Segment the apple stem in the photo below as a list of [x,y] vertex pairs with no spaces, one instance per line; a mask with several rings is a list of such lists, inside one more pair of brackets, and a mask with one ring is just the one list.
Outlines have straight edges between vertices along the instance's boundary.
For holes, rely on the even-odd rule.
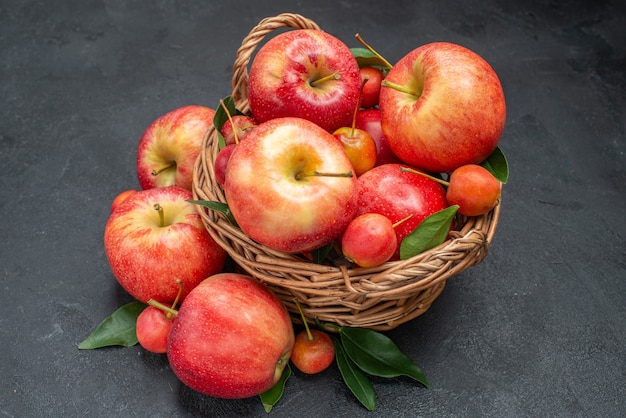
[[294,299],[295,302],[302,319],[305,329],[307,336],[308,341],[313,341],[314,339],[313,335],[312,334],[308,325],[308,322],[305,317],[303,311],[299,302],[297,299]]
[[159,168],[154,169],[150,172],[152,176],[156,176],[165,171],[171,168],[176,166],[176,162],[173,161],[168,164]]
[[233,132],[234,136],[235,144],[238,144],[239,142],[237,131],[237,130],[233,122],[232,117],[230,113],[223,100],[224,99],[220,99],[220,104],[221,106],[224,110],[231,125]]
[[353,177],[353,172],[351,171],[346,172],[342,173],[336,173],[320,172],[316,170],[315,171],[303,172],[300,173],[295,176],[296,180],[299,180],[306,177],[343,177],[348,178]]
[[150,305],[162,310],[168,314],[169,315],[173,316],[177,316],[178,315],[178,311],[169,307],[168,306],[157,301],[153,299],[148,300],[148,305]]
[[369,79],[369,75],[365,75],[363,78],[360,89],[359,93],[359,97],[354,110],[351,128],[351,138],[355,138],[356,120],[359,110],[361,106],[362,97],[363,93],[363,89],[366,83]]
[[355,38],[371,52],[384,63],[385,66],[390,69],[394,66],[368,44],[363,40],[359,33],[355,34]]
[[414,216],[414,214],[411,214],[406,217],[398,221],[391,226],[395,229],[398,226],[400,225]]
[[406,94],[413,96],[417,98],[421,95],[417,93],[417,92],[406,87],[389,81],[385,79],[381,82],[381,87],[389,87]]
[[332,80],[339,80],[340,78],[340,74],[339,72],[335,72],[331,74],[312,81],[311,80],[309,84],[314,87],[318,84],[321,83]]
[[[183,288],[183,283],[181,279],[177,277],[176,281],[179,287],[179,289],[176,297],[173,303],[172,304],[171,309],[175,309],[179,301],[182,294]],[[167,319],[171,319],[173,315],[171,312],[166,312],[166,317]]]
[[159,221],[160,227],[164,227],[165,225],[164,217],[164,213],[163,209],[160,204],[157,203],[153,205],[154,211],[155,209],[158,213],[159,217]]
[[400,171],[405,172],[409,172],[420,175],[422,176],[430,179],[445,186],[449,186],[449,182],[448,182],[444,180],[430,175],[420,171],[407,167],[400,167]]

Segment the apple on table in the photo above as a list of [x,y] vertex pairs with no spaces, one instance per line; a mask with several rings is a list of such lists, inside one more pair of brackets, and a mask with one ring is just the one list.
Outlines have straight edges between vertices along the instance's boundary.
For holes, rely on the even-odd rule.
[[212,238],[206,229],[194,204],[187,201],[193,198],[191,191],[175,186],[136,191],[119,204],[111,214],[105,226],[104,237],[104,249],[112,271],[118,282],[131,296],[146,304],[151,298],[163,303],[171,303],[176,299],[180,288],[178,280],[182,282],[182,298],[205,278],[222,270],[226,259],[226,252]]

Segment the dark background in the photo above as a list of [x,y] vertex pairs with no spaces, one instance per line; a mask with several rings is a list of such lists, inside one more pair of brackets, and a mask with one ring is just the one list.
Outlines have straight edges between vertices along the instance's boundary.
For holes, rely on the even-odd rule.
[[112,311],[131,300],[114,279],[103,251],[103,231],[113,197],[123,190],[137,187],[134,150],[143,131],[155,118],[181,105],[198,104],[216,107],[220,98],[230,94],[231,67],[242,39],[262,18],[284,12],[300,12],[354,48],[357,31],[392,62],[419,45],[432,41],[454,41],[474,50],[488,60],[501,78],[508,104],[507,125],[500,144],[509,159],[511,176],[504,190],[502,215],[490,253],[482,263],[453,278],[427,313],[387,334],[425,371],[432,388],[426,389],[405,379],[375,380],[379,408],[370,414],[347,392],[335,365],[316,377],[295,373],[271,416],[500,417],[626,417],[626,264],[625,260],[626,146],[626,7],[624,1],[394,1],[159,1],[72,1],[52,2],[0,0],[0,274],[2,289],[0,304],[0,416],[186,416],[267,416],[257,398],[238,401],[212,399],[184,387],[173,375],[164,356],[151,355],[138,347],[79,351],[76,346]]

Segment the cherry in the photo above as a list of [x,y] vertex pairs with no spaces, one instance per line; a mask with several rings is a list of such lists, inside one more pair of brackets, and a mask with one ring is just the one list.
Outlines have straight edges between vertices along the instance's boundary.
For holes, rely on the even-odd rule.
[[310,329],[300,305],[296,299],[296,304],[301,314],[305,329],[301,331],[296,335],[293,349],[291,355],[291,361],[297,369],[307,374],[314,374],[319,373],[328,368],[333,362],[335,355],[334,345],[332,340],[328,334],[318,329]]
[[153,300],[148,301],[149,306],[144,309],[138,316],[136,322],[136,333],[139,344],[146,350],[154,353],[161,354],[166,353],[168,337],[172,326],[172,319],[178,313],[175,309],[176,305],[179,300],[182,293],[182,280],[177,280],[179,287],[179,292],[174,302],[171,307],[162,304]]

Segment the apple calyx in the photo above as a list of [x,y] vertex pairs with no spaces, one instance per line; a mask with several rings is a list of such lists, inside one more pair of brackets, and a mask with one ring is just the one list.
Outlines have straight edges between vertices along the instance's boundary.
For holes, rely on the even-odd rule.
[[381,82],[381,87],[388,87],[398,91],[412,96],[416,98],[416,99],[420,97],[421,95],[421,91],[415,91],[406,87],[389,81],[385,79]]
[[176,162],[174,161],[172,161],[168,163],[168,164],[152,170],[151,173],[152,176],[157,176],[161,173],[172,168],[175,168],[176,166]]
[[349,178],[353,177],[353,172],[349,171],[340,173],[320,172],[320,171],[315,170],[313,171],[305,171],[298,173],[295,177],[296,180],[301,180],[307,177],[340,177]]
[[339,72],[335,72],[331,74],[309,82],[309,83],[312,87],[316,87],[319,84],[323,83],[327,81],[335,80],[339,80],[341,77]]
[[432,180],[442,185],[447,187],[449,186],[449,182],[439,178],[430,175],[421,171],[417,170],[407,167],[400,167],[400,171],[404,172],[408,172],[420,175],[427,178]]
[[355,34],[355,38],[367,49],[383,62],[386,67],[390,69],[394,66],[380,54],[375,50],[367,43],[363,40],[359,33]]
[[178,310],[175,309],[180,299],[182,292],[183,288],[183,284],[181,279],[176,279],[176,281],[179,286],[179,290],[176,297],[174,301],[170,307],[164,304],[153,299],[148,300],[148,305],[153,306],[165,312],[166,319],[170,320],[173,317],[178,315]]

